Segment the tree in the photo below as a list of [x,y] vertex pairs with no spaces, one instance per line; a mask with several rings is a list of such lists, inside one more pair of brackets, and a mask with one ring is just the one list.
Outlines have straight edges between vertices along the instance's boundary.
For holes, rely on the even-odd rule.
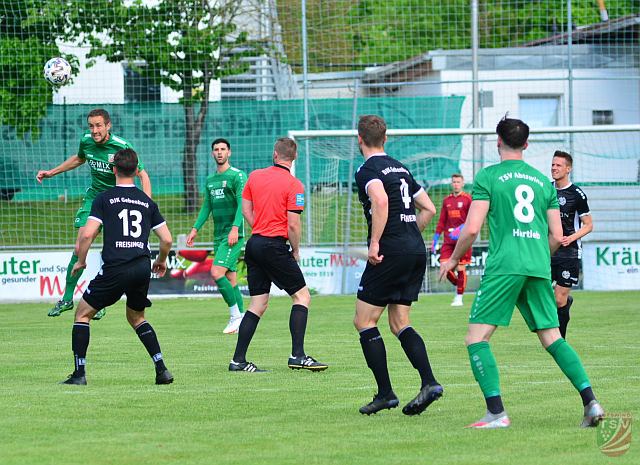
[[60,55],[48,24],[36,25],[27,23],[28,11],[36,5],[36,0],[14,0],[9,3],[4,1],[0,7],[0,123],[13,127],[19,137],[25,137],[29,132],[32,137],[37,137],[39,133],[39,122],[46,115],[47,104],[51,102],[52,89],[43,78],[42,73],[44,65],[48,59]]
[[260,12],[250,0],[159,0],[155,1],[95,0],[88,3],[83,0],[46,0],[31,16],[35,22],[55,23],[61,40],[90,47],[88,58],[103,56],[110,62],[127,62],[141,75],[157,85],[161,84],[182,93],[181,102],[184,108],[185,136],[182,165],[186,211],[192,212],[197,208],[198,194],[196,152],[208,110],[211,80],[244,72],[248,67],[241,57],[255,54],[260,47],[258,43],[250,40],[247,31],[240,30],[238,23],[248,24],[252,14]]

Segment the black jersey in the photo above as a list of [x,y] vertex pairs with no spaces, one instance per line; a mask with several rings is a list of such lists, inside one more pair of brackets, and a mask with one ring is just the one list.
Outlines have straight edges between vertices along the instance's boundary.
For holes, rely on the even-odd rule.
[[102,259],[104,263],[103,267],[121,266],[144,256],[151,258],[148,243],[150,231],[164,225],[165,221],[160,213],[157,205],[142,191],[133,185],[118,185],[99,194],[93,202],[89,218],[100,222],[103,227],[103,240]]
[[[587,197],[583,191],[579,187],[574,184],[570,184],[563,188],[556,188],[560,210],[563,232],[563,236],[568,236],[580,229],[581,224],[580,217],[590,214]],[[582,258],[582,252],[581,239],[573,242],[567,247],[561,246],[553,256],[555,258]]]
[[370,242],[372,222],[371,201],[367,193],[367,189],[371,183],[381,181],[388,197],[388,219],[380,241],[380,247],[379,254],[384,255],[414,254],[425,253],[425,245],[418,227],[414,199],[423,189],[415,180],[407,168],[397,160],[384,154],[378,154],[370,157],[360,166],[355,175],[360,200],[368,226],[368,243]]

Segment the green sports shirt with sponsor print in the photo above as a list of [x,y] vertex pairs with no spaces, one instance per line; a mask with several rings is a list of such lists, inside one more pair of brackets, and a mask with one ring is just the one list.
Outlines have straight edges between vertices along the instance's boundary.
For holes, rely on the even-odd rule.
[[[131,144],[125,140],[111,133],[109,138],[105,143],[99,144],[95,142],[91,136],[90,132],[86,132],[81,139],[77,156],[86,161],[90,168],[91,172],[91,185],[87,192],[96,194],[115,186],[115,176],[113,172],[113,161],[115,153],[122,149],[133,148]],[[139,160],[138,167],[140,171],[145,170],[143,165]]]
[[226,240],[232,226],[238,226],[238,238],[244,237],[244,222],[242,214],[242,192],[247,180],[246,173],[234,167],[230,167],[222,173],[217,172],[207,177],[204,192],[204,200],[198,216],[193,228],[199,230],[212,214],[214,225],[214,245]]
[[547,210],[559,208],[556,192],[546,176],[536,169],[521,160],[506,160],[483,169],[475,177],[473,189],[473,200],[482,200],[491,202],[488,214],[489,236],[489,250],[484,275],[523,275],[550,279],[550,251],[548,241],[548,227]]

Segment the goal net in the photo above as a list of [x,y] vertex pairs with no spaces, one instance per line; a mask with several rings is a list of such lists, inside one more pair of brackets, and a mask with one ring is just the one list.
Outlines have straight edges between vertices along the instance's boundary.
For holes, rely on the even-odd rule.
[[[640,271],[640,125],[561,127],[532,129],[524,159],[550,178],[551,158],[556,149],[573,154],[574,162],[571,180],[582,187],[588,197],[595,230],[583,239],[584,287],[591,289],[636,288],[635,281]],[[354,173],[363,161],[358,149],[355,130],[289,131],[298,144],[299,153],[295,175],[302,180],[311,196],[304,222],[303,243],[310,245],[332,245],[341,247],[346,255],[362,257],[366,255],[367,230],[354,183]],[[450,176],[458,171],[463,174],[467,191],[471,191],[474,176],[480,168],[500,162],[496,147],[497,137],[493,129],[393,129],[388,131],[387,153],[403,162],[428,192],[439,212],[443,198],[450,193]],[[484,229],[474,247],[474,262],[469,268],[469,291],[477,288],[486,257],[488,232]],[[449,283],[438,283],[436,279],[439,254],[431,254],[425,286],[426,291],[448,291],[452,289]],[[426,243],[430,246],[437,221],[437,216],[422,233]]]

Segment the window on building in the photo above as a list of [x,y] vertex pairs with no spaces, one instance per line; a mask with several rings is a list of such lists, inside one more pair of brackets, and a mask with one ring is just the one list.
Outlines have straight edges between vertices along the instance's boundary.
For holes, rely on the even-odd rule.
[[[124,97],[125,103],[146,102],[159,102],[161,99],[160,85],[153,84],[149,78],[143,76],[131,66],[129,64],[123,63],[124,81]],[[145,65],[136,63],[137,68]]]
[[531,128],[558,126],[560,119],[559,115],[560,103],[560,97],[546,95],[542,96],[522,95],[519,98],[519,118],[523,121]]
[[613,110],[592,110],[592,125],[610,125],[614,124],[614,119]]

